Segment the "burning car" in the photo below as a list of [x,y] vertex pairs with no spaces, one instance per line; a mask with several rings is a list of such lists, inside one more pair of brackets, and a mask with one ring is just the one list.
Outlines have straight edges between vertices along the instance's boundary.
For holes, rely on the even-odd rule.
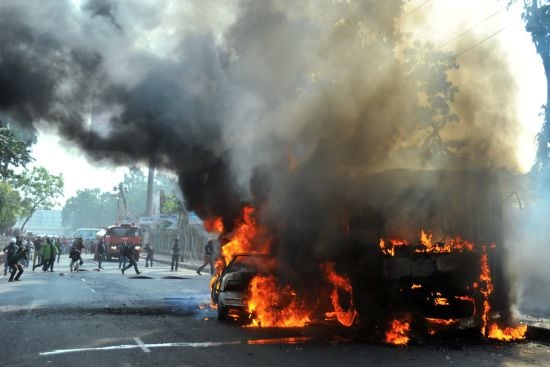
[[230,262],[214,280],[212,287],[211,294],[213,303],[217,305],[217,318],[221,321],[225,320],[228,314],[234,311],[242,313],[247,307],[247,293],[250,282],[254,276],[266,272],[270,261],[269,255],[256,253],[244,253],[234,255]]

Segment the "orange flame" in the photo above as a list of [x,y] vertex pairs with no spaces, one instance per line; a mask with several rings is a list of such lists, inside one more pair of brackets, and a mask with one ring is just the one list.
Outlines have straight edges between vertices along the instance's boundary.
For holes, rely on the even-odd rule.
[[426,321],[432,324],[439,325],[447,326],[454,325],[458,324],[460,321],[460,319],[442,319],[430,318],[426,318]]
[[[232,234],[230,241],[224,244],[221,249],[223,259],[226,266],[236,253],[269,253],[271,245],[269,238],[264,233],[265,231],[257,225],[254,215],[254,209],[251,207],[245,207],[243,210],[243,216],[242,223],[240,223]],[[267,238],[262,240],[259,238]]]
[[[340,275],[335,272],[333,263],[322,264],[322,267],[328,280],[334,287],[330,296],[334,311],[326,313],[326,316],[330,318],[335,316],[340,323],[345,326],[348,327],[352,326],[357,316],[357,312],[354,305],[353,300],[352,286],[348,277],[344,275]],[[349,306],[348,310],[344,310],[340,304],[339,295],[339,290],[346,292],[349,296]]]
[[204,229],[208,232],[215,232],[222,233],[224,228],[223,225],[222,218],[217,217],[219,218],[208,218],[203,221],[203,225]]
[[417,284],[413,283],[411,286],[411,289],[418,289],[422,288],[422,285],[421,284]]
[[398,247],[402,246],[406,246],[409,244],[405,241],[396,239],[391,239],[389,240],[389,244],[386,243],[384,239],[380,238],[379,246],[383,253],[387,255],[394,256],[395,256],[395,248]]
[[467,301],[472,303],[473,307],[473,316],[475,317],[477,314],[476,303],[474,298],[469,296],[455,296],[455,298],[463,301]]
[[521,340],[525,338],[525,334],[527,330],[527,325],[520,325],[516,327],[506,327],[503,329],[499,328],[496,323],[492,323],[489,327],[488,337],[494,339],[505,341]]
[[[474,244],[458,237],[451,238],[444,242],[440,242],[434,243],[432,234],[421,229],[420,238],[420,243],[422,247],[413,250],[418,253],[448,253],[455,252],[472,251],[474,248]],[[411,244],[406,241],[395,239],[389,240],[389,245],[384,239],[380,239],[379,246],[384,255],[395,256],[395,248],[401,246],[407,246]]]
[[249,289],[248,311],[251,316],[251,327],[302,327],[306,325],[310,322],[310,310],[297,299],[296,292],[289,286],[278,287],[274,275],[257,275],[252,279]]
[[487,334],[487,327],[490,310],[489,298],[493,291],[493,286],[491,278],[490,269],[488,263],[487,246],[482,246],[481,266],[480,281],[482,284],[480,291],[484,298],[483,305],[482,324],[481,331],[484,336],[488,335]]
[[426,234],[422,229],[420,239],[421,244],[425,246],[427,248],[425,249],[430,249],[434,246],[432,242],[432,234],[430,233]]
[[[506,341],[519,340],[524,339],[527,329],[527,325],[520,325],[516,327],[508,327],[501,328],[495,323],[489,323],[489,316],[491,308],[489,302],[489,298],[494,288],[492,282],[490,268],[488,262],[487,246],[482,246],[481,269],[480,280],[484,286],[480,290],[480,291],[484,297],[481,333],[489,338]],[[494,248],[494,244],[489,247]]]
[[405,345],[408,343],[409,339],[410,326],[408,322],[397,320],[393,320],[391,325],[391,329],[386,332],[386,342],[396,345]]

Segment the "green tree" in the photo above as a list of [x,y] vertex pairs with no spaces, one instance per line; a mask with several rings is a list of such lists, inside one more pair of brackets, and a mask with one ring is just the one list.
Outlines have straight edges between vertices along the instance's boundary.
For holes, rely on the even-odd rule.
[[74,229],[82,227],[102,227],[113,223],[116,210],[116,195],[112,193],[101,192],[97,187],[96,189],[90,189],[78,190],[76,196],[69,198],[63,208],[62,215],[63,225],[72,227]]
[[524,12],[523,16],[527,31],[530,32],[537,52],[541,57],[546,76],[547,88],[547,101],[544,107],[544,119],[542,127],[537,137],[537,151],[536,160],[534,165],[532,171],[536,173],[544,173],[548,178],[550,170],[550,4],[537,0],[524,0]]
[[23,172],[17,180],[23,199],[21,202],[21,213],[24,220],[20,230],[23,231],[26,224],[38,208],[49,209],[54,205],[57,198],[63,194],[64,181],[62,175],[52,175],[44,167],[34,167],[32,170]]
[[160,192],[160,214],[178,214],[182,208],[182,204],[177,195],[172,193],[167,195],[162,189]]
[[32,160],[30,153],[30,144],[25,142],[17,137],[11,126],[4,127],[0,120],[0,180],[4,181],[8,179],[12,179],[15,175],[13,169],[16,167],[23,167]]
[[18,191],[14,188],[12,184],[5,182],[0,182],[0,233],[3,232],[15,224],[20,213],[20,196]]

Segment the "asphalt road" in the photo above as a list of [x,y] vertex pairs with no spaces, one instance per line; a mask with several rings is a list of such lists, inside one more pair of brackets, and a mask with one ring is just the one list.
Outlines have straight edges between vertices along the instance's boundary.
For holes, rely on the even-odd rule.
[[176,273],[169,271],[168,265],[159,265],[151,269],[143,268],[143,261],[139,262],[142,277],[136,278],[132,269],[122,276],[116,263],[105,263],[105,271],[97,272],[93,263],[88,260],[79,273],[68,273],[68,259],[63,258],[53,273],[25,271],[21,282],[8,283],[6,278],[0,278],[0,362],[2,366],[260,366],[465,366],[550,366],[550,342],[543,340],[529,340],[524,342],[507,344],[490,342],[469,336],[419,341],[407,347],[393,347],[372,340],[364,331],[345,329],[328,325],[315,325],[301,329],[264,329],[246,328],[235,322],[217,322],[215,311],[209,308],[208,276],[198,276],[191,270],[183,269]]

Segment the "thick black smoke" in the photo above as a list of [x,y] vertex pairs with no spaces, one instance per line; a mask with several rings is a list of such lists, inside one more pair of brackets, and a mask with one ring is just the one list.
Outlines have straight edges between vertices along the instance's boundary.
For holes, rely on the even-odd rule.
[[[488,171],[498,168],[515,168],[512,143],[507,139],[518,122],[501,111],[498,117],[502,129],[493,129],[494,121],[476,117],[476,110],[488,110],[469,95],[453,107],[456,91],[446,73],[457,68],[454,58],[421,44],[412,45],[397,29],[397,21],[403,10],[403,1],[295,1],[175,2],[132,2],[101,0],[87,1],[79,9],[72,1],[49,0],[0,3],[0,109],[25,126],[48,125],[85,150],[92,159],[124,163],[147,162],[152,157],[162,167],[177,172],[187,207],[203,218],[223,217],[226,229],[230,231],[244,200],[250,200],[258,209],[258,218],[274,234],[274,252],[292,270],[286,277],[297,284],[318,272],[318,262],[335,260],[339,271],[364,279],[349,267],[369,264],[372,249],[380,236],[393,235],[412,239],[421,229],[432,230],[436,236],[461,234],[471,240],[503,242],[498,203],[498,178]],[[511,90],[499,86],[498,100],[509,101]],[[447,128],[457,124],[457,116],[467,116],[455,130]],[[470,213],[483,213],[475,222]],[[465,71],[464,78],[476,78]],[[495,82],[487,75],[486,84]]]

